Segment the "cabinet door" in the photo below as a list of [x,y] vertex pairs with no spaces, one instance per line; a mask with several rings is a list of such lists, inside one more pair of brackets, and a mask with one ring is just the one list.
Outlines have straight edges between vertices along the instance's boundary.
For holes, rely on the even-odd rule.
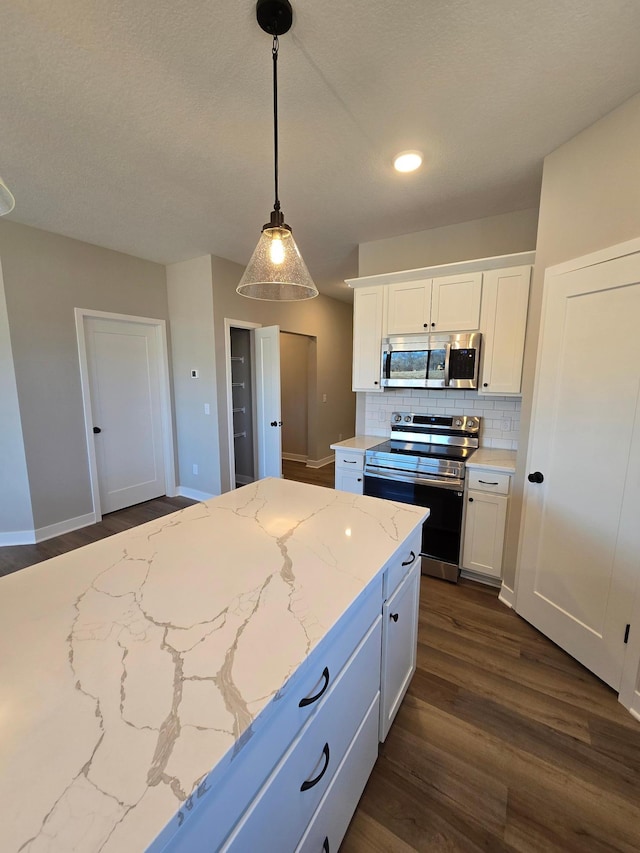
[[429,279],[388,285],[388,303],[386,335],[423,332],[430,327],[430,310],[432,281]]
[[469,491],[465,527],[462,566],[466,569],[499,578],[502,572],[502,558],[508,498],[503,495],[479,491]]
[[356,494],[363,494],[363,472],[344,468],[336,467],[335,472],[335,489]]
[[417,562],[389,600],[383,606],[382,672],[381,689],[380,742],[384,741],[416,668],[417,638],[420,580],[420,563]]
[[482,272],[469,274],[433,278],[433,284],[431,304],[431,329],[436,332],[457,331],[473,331],[480,328],[480,310],[482,287]]
[[383,391],[380,385],[381,369],[381,352],[384,286],[356,289],[354,293],[353,367],[352,382],[352,391]]
[[521,390],[521,379],[530,283],[531,266],[494,270],[484,273],[482,304],[481,329],[483,336],[483,349],[480,385],[482,394],[519,394]]

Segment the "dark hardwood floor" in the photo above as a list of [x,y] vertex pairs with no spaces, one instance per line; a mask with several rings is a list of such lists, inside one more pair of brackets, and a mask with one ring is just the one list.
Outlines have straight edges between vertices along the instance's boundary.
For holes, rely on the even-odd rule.
[[618,703],[615,693],[499,601],[495,590],[465,580],[455,585],[423,576],[422,581],[417,671],[389,734],[341,848],[341,853],[407,853],[411,851],[618,851],[640,851],[640,724]]
[[315,469],[306,467],[305,462],[298,462],[287,460],[283,460],[282,465],[284,479],[293,480],[301,482],[333,488],[335,481],[335,464],[332,462],[320,468]]

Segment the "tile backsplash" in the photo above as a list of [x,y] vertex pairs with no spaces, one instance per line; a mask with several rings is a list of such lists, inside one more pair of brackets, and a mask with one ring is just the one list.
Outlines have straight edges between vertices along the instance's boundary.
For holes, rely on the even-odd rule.
[[386,389],[381,393],[365,393],[364,432],[368,435],[388,436],[391,414],[395,411],[405,411],[419,414],[474,415],[481,417],[480,446],[502,449],[517,450],[520,428],[521,397],[484,396],[475,391],[454,391],[415,389]]

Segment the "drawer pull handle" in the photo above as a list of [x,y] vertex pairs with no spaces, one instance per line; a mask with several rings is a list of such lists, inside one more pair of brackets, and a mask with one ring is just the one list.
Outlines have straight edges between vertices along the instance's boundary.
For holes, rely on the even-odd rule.
[[323,695],[327,688],[329,684],[330,674],[327,666],[323,669],[322,677],[326,680],[323,686],[319,692],[313,696],[302,699],[299,703],[299,707],[305,707],[317,701]]
[[357,464],[357,460],[350,460],[342,459],[343,463],[350,464]]
[[390,615],[390,619],[397,623],[399,616],[399,614],[397,613],[393,614],[392,612]]
[[416,558],[416,554],[412,550],[410,553],[410,557],[408,561],[402,562],[401,566],[406,566],[410,565],[414,562]]
[[322,847],[322,849],[323,853],[330,853],[330,850],[328,837],[325,837]]
[[499,483],[497,482],[486,481],[479,479],[478,482],[483,484],[486,485],[493,485],[491,486],[499,485]]
[[325,774],[329,764],[330,755],[328,742],[324,744],[323,753],[325,757],[325,764],[319,775],[313,779],[303,782],[300,789],[301,792],[308,790],[318,784]]

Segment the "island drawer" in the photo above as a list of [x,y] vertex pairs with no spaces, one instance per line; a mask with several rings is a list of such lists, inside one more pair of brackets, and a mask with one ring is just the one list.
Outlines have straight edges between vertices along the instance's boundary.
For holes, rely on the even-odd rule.
[[378,755],[378,720],[381,695],[377,694],[360,726],[356,735],[343,761],[333,779],[295,853],[320,853],[327,850],[331,853],[337,853]]
[[422,539],[422,524],[411,535],[391,559],[387,565],[384,574],[383,599],[388,600],[392,595],[420,555]]
[[[181,809],[174,821],[174,831],[165,846],[153,844],[148,853],[191,853],[199,849],[217,849],[227,836],[303,727],[321,711],[337,685],[340,674],[355,655],[355,651],[375,621],[380,619],[382,600],[382,577],[380,574],[360,599],[300,666],[297,671],[239,739],[238,743],[200,785],[198,790],[204,791],[203,796],[193,797],[189,807]],[[372,667],[379,687],[380,663],[380,646],[377,660]]]
[[288,851],[294,850],[343,760],[374,698],[378,695],[381,641],[381,616],[379,616],[347,666],[340,675],[324,706],[300,733],[222,848],[225,853],[244,853],[249,850]]
[[481,470],[473,469],[468,471],[468,488],[471,490],[488,491],[500,494],[508,494],[510,486],[510,475],[489,470]]

